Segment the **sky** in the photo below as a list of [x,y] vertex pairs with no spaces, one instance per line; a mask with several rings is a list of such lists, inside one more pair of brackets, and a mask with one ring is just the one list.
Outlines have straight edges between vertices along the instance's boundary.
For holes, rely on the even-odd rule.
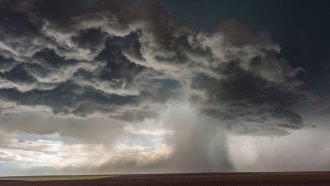
[[58,175],[69,174],[103,174],[221,172],[330,171],[330,60],[330,24],[329,1],[301,0],[286,1],[256,0],[247,1],[239,0],[204,1],[146,0],[25,0],[0,0],[0,176]]

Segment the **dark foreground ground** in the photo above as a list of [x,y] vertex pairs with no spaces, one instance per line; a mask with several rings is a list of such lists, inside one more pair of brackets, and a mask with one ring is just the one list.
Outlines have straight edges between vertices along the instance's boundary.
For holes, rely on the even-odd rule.
[[170,174],[136,175],[126,175],[112,176],[105,178],[86,180],[73,180],[33,181],[3,180],[0,179],[0,186],[131,186],[194,186],[256,186],[330,186],[330,172],[322,172],[320,173],[222,173],[200,174]]

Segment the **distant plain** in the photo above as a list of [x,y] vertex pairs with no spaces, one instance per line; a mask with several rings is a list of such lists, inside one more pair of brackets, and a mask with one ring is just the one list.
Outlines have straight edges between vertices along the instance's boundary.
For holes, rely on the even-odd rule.
[[0,178],[0,185],[3,186],[81,186],[146,186],[211,186],[238,186],[242,185],[247,186],[277,186],[281,185],[290,186],[326,186],[330,185],[330,172],[288,172],[286,173],[202,173],[180,174],[137,174],[115,175],[79,175],[57,176],[41,176],[19,177],[4,177]]

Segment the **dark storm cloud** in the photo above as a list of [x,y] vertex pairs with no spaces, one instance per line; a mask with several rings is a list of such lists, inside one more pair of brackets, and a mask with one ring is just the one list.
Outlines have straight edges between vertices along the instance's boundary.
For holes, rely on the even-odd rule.
[[[304,126],[300,117],[289,107],[307,94],[303,88],[303,83],[295,78],[300,69],[292,68],[286,60],[280,57],[280,46],[273,42],[267,31],[254,33],[246,26],[234,21],[223,23],[212,33],[192,31],[186,26],[177,22],[156,1],[45,1],[30,1],[2,1],[0,5],[1,10],[0,19],[2,23],[0,27],[1,79],[0,95],[3,101],[31,107],[42,106],[48,107],[56,114],[87,116],[99,112],[125,120],[140,120],[151,117],[156,117],[158,108],[170,100],[180,100],[188,97],[191,103],[199,107],[202,113],[216,118],[230,130],[242,134],[273,135],[282,135],[288,133],[287,129],[296,129]],[[9,112],[7,107],[3,112]]]
[[0,25],[2,32],[1,39],[5,39],[5,38],[10,36],[19,37],[28,37],[35,36],[38,32],[37,28],[30,21],[20,12],[12,9],[5,4],[0,4],[1,6],[0,10],[1,10],[0,16],[1,26]]
[[79,47],[84,48],[91,49],[94,51],[101,45],[103,45],[106,34],[101,31],[101,29],[93,28],[89,29],[88,29],[80,31],[80,32],[78,36],[73,36],[72,40],[77,43]]

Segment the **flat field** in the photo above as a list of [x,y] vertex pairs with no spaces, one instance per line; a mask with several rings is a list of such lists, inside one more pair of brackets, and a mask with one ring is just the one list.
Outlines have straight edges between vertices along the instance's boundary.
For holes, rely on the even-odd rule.
[[142,174],[120,175],[100,175],[64,176],[43,176],[21,177],[6,177],[0,178],[0,186],[131,186],[207,186],[241,186],[239,185],[248,186],[330,186],[330,172],[301,172],[299,173],[291,172],[289,173],[207,173],[185,174]]

